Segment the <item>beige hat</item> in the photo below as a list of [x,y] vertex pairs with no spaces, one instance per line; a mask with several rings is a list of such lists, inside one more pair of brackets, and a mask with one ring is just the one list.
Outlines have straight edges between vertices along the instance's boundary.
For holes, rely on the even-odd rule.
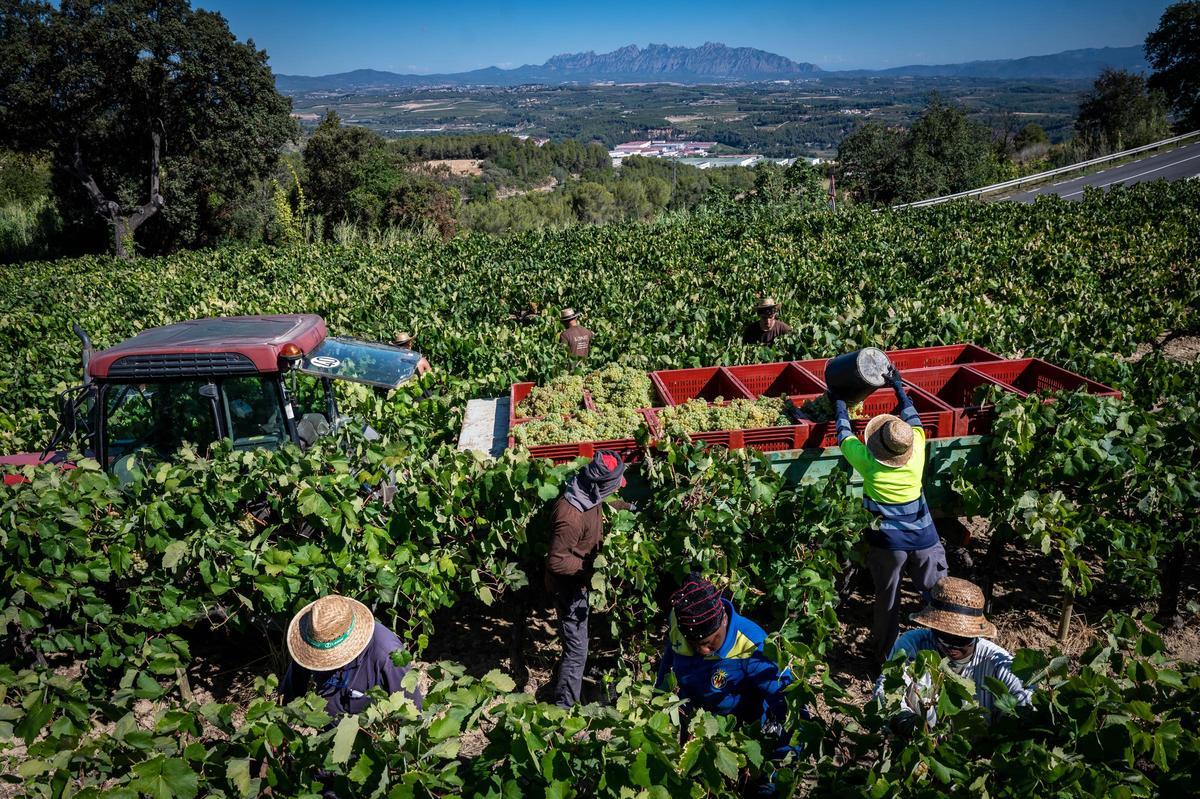
[[375,621],[371,612],[362,602],[336,594],[323,597],[309,604],[296,614],[290,622],[286,640],[289,653],[296,663],[311,671],[323,672],[336,670],[349,663],[365,649],[372,638]]
[[412,342],[414,337],[409,332],[399,332],[394,338],[394,343],[398,346],[404,346]]
[[756,312],[762,313],[766,311],[774,311],[778,309],[778,304],[774,298],[767,296],[759,299],[756,304],[755,307]]
[[951,577],[943,577],[932,587],[930,604],[921,611],[912,615],[910,619],[915,623],[934,630],[961,637],[995,637],[996,626],[984,617],[984,597],[980,588],[967,580]]
[[581,315],[572,308],[565,308],[561,313],[561,321],[566,322],[570,321]]
[[864,432],[867,448],[877,461],[887,466],[898,467],[907,463],[912,456],[914,436],[912,426],[892,414],[882,414],[869,419]]

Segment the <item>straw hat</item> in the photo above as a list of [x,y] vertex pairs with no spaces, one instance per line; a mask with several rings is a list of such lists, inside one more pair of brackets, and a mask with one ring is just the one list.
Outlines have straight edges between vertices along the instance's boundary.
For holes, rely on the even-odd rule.
[[412,342],[414,337],[409,332],[399,332],[394,338],[394,343],[398,346],[404,346]]
[[565,308],[561,313],[561,321],[565,323],[574,319],[581,315],[572,308]]
[[777,310],[778,306],[776,300],[772,297],[763,297],[758,300],[755,306],[756,312],[761,313]]
[[984,597],[980,588],[967,580],[951,577],[943,577],[932,587],[930,604],[921,611],[910,616],[911,621],[928,628],[961,637],[981,637],[990,638],[996,636],[996,626],[984,617]]
[[911,459],[913,448],[913,427],[892,414],[882,414],[871,418],[868,422],[864,432],[867,447],[876,460],[885,465],[893,467],[903,466]]
[[372,638],[375,623],[372,612],[361,602],[341,595],[327,595],[307,605],[294,616],[289,625],[286,640],[289,653],[296,663],[311,671],[322,672],[333,671],[349,663],[365,649]]

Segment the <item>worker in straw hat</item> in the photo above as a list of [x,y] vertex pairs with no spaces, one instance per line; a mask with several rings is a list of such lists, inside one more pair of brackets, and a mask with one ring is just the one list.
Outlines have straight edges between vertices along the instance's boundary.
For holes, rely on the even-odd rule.
[[560,340],[566,347],[570,355],[577,358],[586,358],[590,351],[590,346],[594,335],[592,331],[582,326],[579,321],[580,313],[572,308],[565,308],[561,313],[561,320],[565,328],[560,334]]
[[[394,339],[394,344],[399,347],[411,351],[415,351],[414,340],[414,336],[407,332],[399,332]],[[431,371],[431,366],[428,360],[421,354],[416,366],[416,372],[419,377]]]
[[743,341],[747,344],[770,344],[778,337],[792,332],[792,328],[778,319],[779,305],[773,297],[762,297],[756,302],[755,309],[758,319],[748,324],[744,330]]
[[[907,661],[915,660],[919,651],[936,651],[954,674],[974,683],[976,702],[990,712],[995,713],[995,697],[987,683],[988,677],[999,681],[1016,700],[1018,705],[1029,705],[1032,693],[1012,671],[1013,655],[988,639],[995,636],[996,628],[984,615],[984,599],[982,591],[970,581],[945,576],[933,586],[928,606],[910,618],[921,627],[900,635],[891,651],[889,660],[903,655]],[[902,733],[911,732],[923,714],[928,725],[936,723],[936,697],[927,697],[928,702],[921,701],[919,689],[906,674],[907,691],[901,709],[891,720],[892,729]],[[884,678],[881,674],[876,683],[874,697],[882,701],[884,697]],[[926,675],[924,685],[930,685]]]
[[878,527],[867,532],[869,548],[867,563],[875,588],[872,631],[874,653],[880,664],[885,660],[899,631],[901,577],[906,570],[918,590],[926,599],[930,590],[948,571],[945,551],[933,522],[922,486],[926,447],[924,429],[898,372],[893,365],[887,375],[899,401],[900,417],[883,413],[870,419],[865,429],[865,443],[853,434],[846,403],[840,399],[836,401],[837,435],[841,452],[863,479],[864,506],[878,519]]
[[370,610],[359,601],[341,595],[327,595],[305,606],[292,619],[287,630],[286,643],[291,661],[280,687],[285,704],[307,693],[311,680],[318,695],[325,698],[330,715],[358,714],[370,704],[368,690],[377,686],[389,694],[403,690],[419,708],[422,700],[417,689],[405,690],[403,680],[410,667],[395,665],[391,655],[406,648],[396,634],[375,620]]

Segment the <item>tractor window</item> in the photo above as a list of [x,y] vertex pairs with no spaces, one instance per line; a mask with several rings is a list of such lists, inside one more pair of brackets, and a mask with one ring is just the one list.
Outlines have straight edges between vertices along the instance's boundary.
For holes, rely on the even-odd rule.
[[277,386],[271,379],[256,377],[227,378],[222,383],[228,414],[234,449],[274,448],[289,440]]
[[184,381],[171,383],[111,384],[105,390],[105,441],[107,458],[112,463],[136,452],[167,458],[172,456],[186,441],[203,453],[218,437],[213,411],[212,400],[201,395],[201,388],[209,381]]

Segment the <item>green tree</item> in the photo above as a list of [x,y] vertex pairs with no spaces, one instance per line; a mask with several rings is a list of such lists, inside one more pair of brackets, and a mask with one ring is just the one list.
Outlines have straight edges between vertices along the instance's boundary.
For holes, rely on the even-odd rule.
[[1145,42],[1147,59],[1154,70],[1147,83],[1151,89],[1163,92],[1173,110],[1186,130],[1200,129],[1200,1],[1174,3],[1164,11],[1157,29],[1149,34]]
[[579,221],[594,224],[601,224],[610,220],[614,214],[615,202],[613,196],[603,185],[593,182],[584,182],[575,188],[571,197],[571,204]]
[[1149,143],[1167,137],[1170,131],[1166,116],[1165,102],[1162,93],[1148,89],[1146,80],[1143,76],[1124,70],[1105,69],[1097,78],[1091,91],[1083,97],[1075,127],[1090,154],[1113,152]]
[[653,214],[654,208],[648,199],[644,185],[641,181],[634,179],[623,179],[616,182],[612,192],[615,201],[625,219],[630,220],[640,220],[649,218]]
[[670,202],[672,192],[670,183],[661,177],[649,176],[642,180],[647,199],[656,210],[664,210]]
[[342,125],[338,114],[330,111],[305,144],[303,158],[306,188],[314,211],[331,223],[348,222],[360,227],[373,228],[383,224],[388,203],[404,180],[406,159],[390,147],[386,139],[363,127]]
[[136,233],[142,246],[159,250],[206,244],[218,238],[223,224],[222,208],[270,174],[282,145],[297,132],[288,101],[277,92],[265,52],[235,39],[221,14],[191,9],[186,0],[63,0],[56,6],[33,0],[4,0],[0,5],[0,144],[25,152],[48,152],[54,168],[54,191],[66,218],[85,239],[105,229],[117,255],[128,256]]
[[843,140],[838,149],[838,157],[842,186],[858,199],[871,203],[888,202],[897,197],[896,175],[907,136],[906,132],[887,128],[879,121],[869,121]]
[[936,94],[931,97],[927,108],[909,132],[897,173],[897,199],[909,201],[945,195],[985,185],[995,176],[997,163],[990,129],[969,119],[963,109],[945,102]]
[[1049,137],[1041,125],[1032,122],[1025,125],[1013,138],[1012,145],[1014,151],[1019,153],[1031,147],[1039,145],[1047,145],[1049,142]]

